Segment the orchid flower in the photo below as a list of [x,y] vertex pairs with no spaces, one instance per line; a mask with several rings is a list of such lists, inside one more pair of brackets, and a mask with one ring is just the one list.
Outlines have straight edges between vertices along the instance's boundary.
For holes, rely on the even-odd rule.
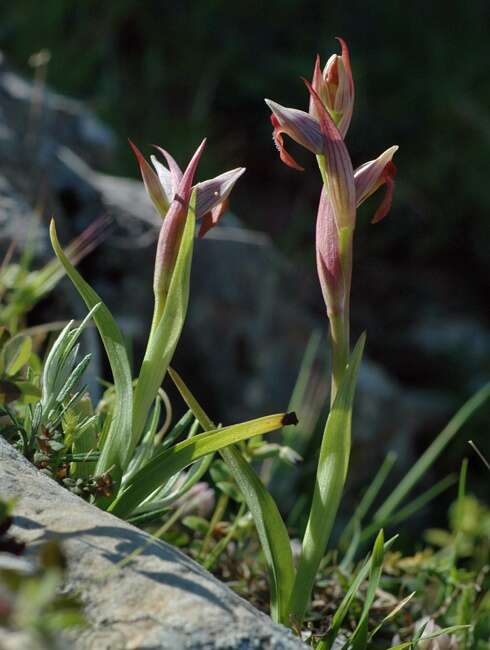
[[[137,147],[130,141],[131,146],[139,164],[141,174],[148,194],[161,217],[165,219],[171,205],[179,191],[179,187],[183,177],[183,173],[175,160],[166,150],[157,146],[156,149],[165,157],[168,167],[164,166],[153,154],[151,157],[152,167],[145,159]],[[198,237],[203,237],[207,231],[216,225],[226,210],[227,199],[239,177],[245,172],[245,168],[241,167],[226,172],[209,180],[197,184],[190,189],[197,189],[196,200],[196,218],[202,220]]]
[[396,172],[392,158],[398,147],[391,147],[377,158],[362,165],[354,173],[351,161],[340,130],[335,124],[334,119],[312,84],[305,82],[310,94],[310,113],[282,106],[270,100],[265,101],[272,110],[273,136],[282,160],[289,166],[302,170],[294,159],[285,151],[281,135],[287,133],[292,139],[317,155],[324,185],[320,199],[317,221],[316,235],[317,265],[323,294],[329,313],[339,313],[344,311],[345,294],[350,290],[349,246],[356,219],[356,208],[385,183],[387,192],[374,216],[373,223],[380,221],[389,212],[394,186],[393,178]]
[[327,112],[343,139],[349,127],[352,115],[354,102],[354,86],[350,62],[348,47],[343,39],[338,38],[342,49],[341,56],[334,54],[329,58],[322,74],[319,54],[316,59],[312,82],[309,86],[316,94],[310,93],[309,113],[295,109],[284,107],[271,100],[265,100],[272,112],[271,120],[274,128],[273,139],[279,151],[281,159],[285,164],[300,171],[304,170],[285,149],[282,134],[287,134],[294,140],[317,155],[324,153],[321,124],[323,113]]
[[273,140],[279,152],[281,160],[287,165],[299,171],[304,171],[303,167],[299,165],[296,161],[285,149],[282,134],[285,133],[295,141],[313,153],[317,155],[323,154],[325,141],[318,120],[307,113],[297,109],[285,107],[269,99],[265,99],[266,103],[272,111],[271,120],[273,127]]
[[394,155],[398,149],[396,145],[391,147],[384,152],[377,158],[365,163],[355,170],[354,175],[357,207],[360,205],[379,188],[384,184],[386,185],[386,193],[381,203],[376,211],[371,223],[376,223],[382,220],[386,216],[390,209],[394,190],[394,177],[396,174],[396,167],[392,161]]
[[244,172],[246,168],[238,168],[224,173],[212,179],[193,185],[193,180],[206,140],[202,141],[183,174],[175,159],[162,147],[155,147],[165,157],[168,168],[163,165],[155,156],[151,156],[153,167],[147,162],[137,147],[129,141],[138,162],[145,187],[149,196],[163,221],[159,236],[156,256],[154,278],[154,289],[156,305],[156,316],[160,313],[165,301],[178,252],[192,191],[196,189],[196,218],[201,220],[199,236],[203,237],[208,230],[218,223],[226,208],[226,202],[237,180]]
[[286,165],[302,171],[303,169],[285,149],[282,134],[286,133],[295,141],[317,155],[323,179],[334,207],[335,216],[338,228],[348,227],[354,228],[356,206],[354,174],[350,157],[341,134],[318,94],[309,82],[304,80],[310,94],[312,104],[315,108],[317,118],[313,117],[308,113],[296,109],[284,107],[270,100],[265,100],[272,112],[271,120],[274,127],[273,138],[280,154],[280,158]]
[[[343,39],[337,38],[341,46],[342,51],[341,55],[334,54],[328,59],[322,74],[319,54],[317,56],[311,85],[318,95],[344,139],[352,117],[354,102],[354,87],[348,47]],[[310,98],[309,114],[319,119],[318,111],[314,99]]]
[[[348,471],[351,442],[352,412],[357,375],[366,337],[362,334],[351,353],[350,344],[350,293],[352,272],[353,244],[357,208],[381,186],[386,185],[386,192],[372,219],[373,224],[384,218],[391,206],[396,170],[392,160],[397,147],[392,147],[354,171],[344,139],[352,117],[354,98],[354,87],[348,49],[344,41],[339,39],[343,53],[330,57],[322,73],[318,56],[311,84],[304,79],[310,95],[308,112],[283,106],[269,99],[265,100],[272,112],[273,138],[283,163],[297,170],[304,170],[287,151],[284,142],[285,134],[316,156],[323,183],[316,222],[316,253],[318,274],[328,315],[332,356],[331,387],[331,410],[326,422],[320,449],[313,496],[297,565],[285,558],[284,549],[289,547],[286,530],[277,525],[277,517],[268,531],[263,509],[257,509],[258,492],[233,459],[233,466],[244,488],[245,498],[254,517],[265,554],[271,558],[270,567],[274,582],[273,610],[278,621],[300,630],[319,566],[324,557],[342,495]],[[382,530],[375,544],[373,558],[381,556],[384,543]]]
[[352,268],[352,249],[357,207],[382,185],[386,184],[386,194],[373,218],[373,223],[380,221],[387,213],[391,205],[396,169],[391,159],[398,147],[391,147],[376,159],[364,164],[354,172],[349,154],[343,138],[350,122],[353,106],[354,90],[348,52],[345,42],[341,41],[342,56],[330,59],[322,76],[318,58],[312,84],[304,80],[310,95],[310,113],[282,106],[270,100],[265,100],[272,112],[273,138],[282,160],[285,164],[299,170],[303,169],[284,148],[283,133],[316,155],[323,182],[317,218],[316,237],[317,269],[329,319],[333,355],[332,396],[333,400],[349,359],[349,309]]
[[[316,236],[317,267],[323,295],[329,313],[337,313],[342,310],[343,292],[346,288],[342,280],[341,263],[339,252],[339,238],[333,204],[324,185],[321,193],[317,217]],[[398,146],[392,146],[384,152],[377,158],[362,165],[354,172],[354,177],[356,196],[356,206],[358,207],[383,185],[386,185],[386,193],[375,213],[371,223],[378,222],[385,217],[390,209],[394,186],[393,178],[396,173],[396,168],[392,161],[393,156],[397,150]]]
[[180,178],[173,198],[166,212],[159,234],[155,263],[154,276],[154,290],[157,315],[163,307],[167,295],[185,224],[191,196],[193,179],[201,156],[207,140],[203,140],[201,144],[195,152],[184,173]]

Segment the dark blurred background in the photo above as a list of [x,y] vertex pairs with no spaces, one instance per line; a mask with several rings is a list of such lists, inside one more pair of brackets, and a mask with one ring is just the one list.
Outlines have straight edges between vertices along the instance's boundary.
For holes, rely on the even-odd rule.
[[[398,172],[394,204],[390,216],[378,226],[369,225],[372,203],[360,209],[357,235],[353,295],[354,332],[368,331],[368,353],[404,390],[426,391],[431,400],[444,396],[440,419],[422,427],[414,449],[422,450],[449,413],[489,378],[490,346],[488,297],[490,270],[489,168],[490,118],[489,45],[490,5],[483,0],[467,2],[304,2],[300,0],[232,3],[214,0],[187,2],[68,0],[17,0],[0,7],[0,46],[9,62],[30,78],[33,73],[28,63],[30,55],[46,47],[52,56],[47,67],[47,83],[60,92],[82,100],[117,133],[117,152],[105,165],[105,173],[137,176],[137,168],[125,140],[130,137],[148,154],[151,142],[163,145],[183,165],[205,134],[210,140],[200,168],[200,179],[243,164],[248,170],[232,195],[232,210],[252,230],[266,232],[304,280],[298,304],[305,304],[314,319],[321,319],[324,309],[315,278],[313,236],[320,183],[313,156],[294,149],[307,171],[301,174],[281,164],[271,139],[271,129],[264,96],[298,109],[307,107],[307,94],[299,76],[311,77],[315,53],[320,53],[323,62],[339,47],[333,37],[343,35],[350,48],[356,91],[356,107],[347,140],[355,167],[395,143],[401,147],[396,157]],[[439,471],[454,470],[467,450],[465,440],[473,434],[488,455],[488,426],[481,414],[468,435],[452,446]]]

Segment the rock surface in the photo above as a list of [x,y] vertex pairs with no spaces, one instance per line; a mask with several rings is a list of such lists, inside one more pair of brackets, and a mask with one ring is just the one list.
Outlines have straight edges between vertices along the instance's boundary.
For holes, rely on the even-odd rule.
[[[28,543],[28,549],[45,540],[54,538],[61,541],[68,560],[66,591],[80,593],[89,627],[67,638],[67,647],[88,650],[122,650],[139,649],[158,650],[293,650],[305,647],[286,629],[273,623],[195,563],[178,551],[162,542],[151,541],[145,533],[90,505],[73,495],[37,470],[0,437],[0,494],[5,498],[14,497],[18,500],[12,534]],[[124,567],[117,567],[118,563],[140,547],[143,551]],[[5,645],[12,648],[23,646]]]

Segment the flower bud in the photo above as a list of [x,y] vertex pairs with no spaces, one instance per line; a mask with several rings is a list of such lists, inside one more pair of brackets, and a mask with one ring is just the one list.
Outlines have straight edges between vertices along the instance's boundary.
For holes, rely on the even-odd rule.
[[352,230],[355,226],[356,209],[354,176],[351,159],[341,135],[329,113],[325,108],[319,96],[308,81],[304,80],[316,109],[318,116],[321,131],[324,137],[324,156],[319,160],[325,184],[334,213],[335,221],[338,229],[346,228]]
[[157,247],[154,275],[154,290],[156,301],[161,303],[165,301],[179,249],[192,191],[192,181],[207,140],[203,140],[190,161],[180,181],[178,189],[165,217],[160,232]]
[[324,300],[329,314],[335,314],[342,311],[344,300],[344,286],[339,247],[339,240],[333,207],[327,195],[326,188],[322,187],[316,222],[316,248],[317,270]]
[[[181,184],[183,179],[183,174],[179,166],[172,156],[164,149],[158,146],[154,147],[166,158],[168,168],[152,154],[151,161],[154,169],[149,165],[135,145],[130,142],[138,162],[147,193],[161,217],[165,219],[179,193],[182,200]],[[207,181],[200,182],[193,187],[197,190],[196,219],[201,220],[199,236],[203,237],[208,230],[216,225],[225,211],[228,197],[239,177],[245,172],[245,168],[236,168]]]
[[[354,86],[350,62],[348,47],[343,39],[338,38],[342,49],[341,55],[334,54],[329,58],[322,74],[319,55],[316,59],[312,83],[312,87],[316,91],[344,139],[352,117],[354,102]],[[310,114],[318,119],[318,111],[314,101],[310,98]]]

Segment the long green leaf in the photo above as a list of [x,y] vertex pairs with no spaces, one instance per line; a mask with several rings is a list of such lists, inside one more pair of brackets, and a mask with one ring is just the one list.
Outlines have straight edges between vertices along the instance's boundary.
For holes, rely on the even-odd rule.
[[404,642],[395,646],[391,646],[388,650],[414,650],[418,644],[419,640],[426,641],[435,639],[443,635],[450,635],[456,632],[459,632],[465,629],[469,629],[471,627],[468,625],[454,625],[446,628],[442,628],[433,633],[426,635],[416,636],[412,641]]
[[412,516],[457,482],[457,477],[454,475],[449,475],[432,486],[400,509],[390,515],[389,519],[383,521],[379,520],[375,520],[368,526],[362,530],[361,537],[361,542],[366,541],[378,532],[381,527],[392,527],[397,526],[404,521]]
[[13,376],[28,362],[32,349],[32,342],[31,337],[19,334],[7,341],[2,350],[1,355],[2,366],[6,375]]
[[[295,572],[290,542],[286,527],[275,502],[254,471],[237,447],[231,446],[221,451],[221,455],[235,479],[242,493],[254,520],[270,574],[271,594],[271,613],[274,620],[287,624],[288,604],[294,580]],[[214,425],[177,372],[169,368],[169,373],[183,398],[205,430],[213,429]]]
[[295,624],[300,625],[312,590],[317,570],[326,548],[339,506],[347,473],[350,451],[352,410],[358,371],[365,343],[364,333],[359,339],[353,351],[327,420],[321,447],[312,505],[303,541],[302,550],[290,603],[290,614]]
[[138,438],[144,427],[149,411],[164,378],[180,337],[184,323],[188,306],[192,257],[194,241],[196,192],[194,189],[190,202],[186,221],[176,261],[162,315],[157,324],[152,328],[137,382],[134,397],[133,430]]
[[222,450],[221,454],[237,483],[252,515],[270,574],[271,594],[271,617],[277,622],[288,625],[288,606],[295,578],[295,572],[290,541],[286,527],[273,498],[264,486],[255,472],[237,447],[232,447]]
[[[337,635],[346,616],[358,591],[371,569],[372,559],[371,555],[361,567],[352,581],[348,589],[334,615],[326,638],[321,641],[317,650],[330,650],[336,639]],[[384,543],[384,554],[388,551],[397,539],[397,534]]]
[[[75,454],[87,455],[97,448],[97,433],[95,423],[92,422],[74,439],[72,451]],[[73,409],[79,422],[92,418],[94,414],[90,398],[88,394],[85,394]],[[70,476],[74,478],[88,478],[93,475],[95,467],[95,463],[86,461],[79,463],[75,462],[71,464]]]
[[123,337],[112,315],[99,296],[82,277],[70,262],[62,250],[57,235],[54,220],[51,220],[50,233],[52,245],[56,255],[65,269],[67,274],[89,309],[100,303],[99,309],[95,312],[93,317],[107,354],[113,376],[115,391],[115,400],[110,428],[104,443],[96,469],[96,473],[102,473],[116,465],[116,475],[120,476],[129,461],[132,451],[136,445],[137,439],[132,431],[132,415],[133,393],[131,373]]
[[368,625],[369,613],[378,587],[382,572],[384,556],[384,534],[382,529],[378,534],[373,549],[368,587],[364,602],[363,609],[357,625],[351,637],[350,642],[353,650],[364,650],[367,644],[368,636]]
[[114,514],[124,518],[130,515],[136,507],[154,491],[164,484],[174,475],[209,453],[213,453],[227,446],[254,436],[268,433],[277,429],[287,423],[287,414],[282,413],[268,416],[199,434],[181,442],[158,454],[129,480],[128,485],[118,496],[109,509]]
[[400,601],[397,604],[382,620],[371,632],[369,635],[369,641],[373,640],[372,639],[377,633],[386,623],[394,618],[398,613],[402,611],[405,606],[413,599],[417,592],[413,590],[410,594]]

